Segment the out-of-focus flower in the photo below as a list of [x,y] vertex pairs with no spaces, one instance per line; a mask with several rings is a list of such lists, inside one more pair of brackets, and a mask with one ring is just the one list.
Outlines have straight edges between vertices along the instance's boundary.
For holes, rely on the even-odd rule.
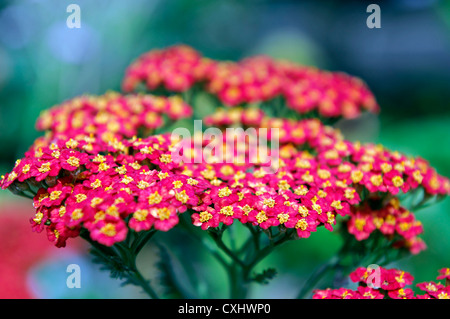
[[372,271],[363,267],[360,267],[350,274],[350,279],[354,282],[360,283],[356,291],[344,288],[319,290],[314,291],[313,299],[450,299],[450,287],[443,286],[441,283],[427,282],[420,283],[416,286],[427,293],[424,295],[415,295],[413,289],[405,287],[412,284],[414,279],[409,273],[398,269],[388,269],[380,267],[378,274],[380,276],[379,280],[381,284],[380,287],[369,287],[368,282],[369,276],[373,276]]
[[323,117],[335,117],[354,118],[360,115],[363,111],[378,112],[379,107],[373,95],[365,83],[360,79],[341,72],[331,72],[286,61],[279,61],[267,56],[254,56],[245,58],[237,62],[212,60],[204,57],[194,49],[185,45],[177,45],[162,49],[152,50],[142,55],[128,67],[122,85],[124,91],[129,92],[140,90],[140,83],[151,92],[162,88],[169,92],[184,92],[190,89],[196,84],[215,96],[227,107],[264,102],[269,102],[278,97],[282,97],[287,107],[301,114],[315,112]]

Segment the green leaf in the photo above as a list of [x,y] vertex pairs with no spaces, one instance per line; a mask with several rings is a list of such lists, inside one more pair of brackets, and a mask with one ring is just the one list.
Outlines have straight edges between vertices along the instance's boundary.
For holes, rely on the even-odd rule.
[[173,298],[178,299],[184,298],[184,293],[183,295],[182,289],[179,285],[173,268],[171,257],[166,248],[162,244],[157,244],[159,251],[160,260],[157,262],[156,266],[158,269],[160,274],[159,278],[160,282],[164,289],[164,295],[169,298]]
[[267,268],[269,269],[265,269],[262,273],[257,274],[256,273],[252,279],[254,281],[260,284],[268,284],[277,274],[277,273],[276,269],[272,268]]

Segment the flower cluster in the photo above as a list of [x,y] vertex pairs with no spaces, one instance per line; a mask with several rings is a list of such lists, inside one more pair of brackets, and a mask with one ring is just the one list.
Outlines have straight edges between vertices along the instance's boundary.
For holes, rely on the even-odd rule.
[[137,90],[142,82],[150,90],[156,90],[162,88],[169,92],[183,92],[188,90],[198,83],[203,90],[212,94],[218,98],[221,103],[227,106],[234,106],[270,101],[279,96],[285,101],[286,106],[302,114],[314,112],[324,117],[334,117],[355,118],[363,111],[378,112],[379,107],[372,93],[361,79],[342,73],[325,71],[312,67],[297,64],[290,62],[276,60],[267,56],[252,56],[237,62],[223,61],[217,61],[203,57],[200,53],[189,47],[182,45],[159,50],[153,50],[144,54],[128,67],[122,86],[124,91],[129,92]]
[[445,284],[437,283],[432,281],[420,283],[416,285],[425,294],[415,294],[413,290],[406,287],[412,284],[414,279],[412,275],[407,272],[397,269],[386,269],[381,267],[377,269],[372,269],[361,267],[350,274],[350,279],[354,282],[359,284],[357,290],[348,289],[346,288],[317,290],[314,292],[313,299],[450,299],[450,288],[449,284],[450,274],[450,268],[445,268],[440,270],[437,280],[445,279]]
[[132,137],[144,132],[148,136],[156,129],[161,127],[167,122],[192,116],[192,108],[183,101],[179,96],[165,97],[150,95],[125,95],[115,92],[109,92],[101,96],[87,95],[73,98],[42,112],[36,123],[37,130],[47,130],[58,136],[71,137],[87,135],[94,135],[99,136],[104,140],[109,140],[113,138]]
[[275,61],[268,57],[256,56],[237,62],[218,62],[212,70],[207,80],[206,86],[206,90],[218,97],[221,102],[228,106],[234,106],[247,103],[252,103],[270,100],[282,93],[283,81],[282,73],[278,69]]
[[195,83],[204,81],[209,73],[216,63],[212,60],[204,57],[194,49],[186,45],[177,45],[161,50],[155,49],[142,55],[127,68],[125,77],[121,86],[125,92],[135,91],[140,83],[144,83],[147,88],[151,90],[155,90],[161,86],[172,92],[182,92],[187,90],[192,87]]
[[[31,222],[34,230],[41,231],[46,228],[49,238],[58,246],[64,246],[68,238],[78,236],[82,226],[89,231],[92,239],[108,246],[125,239],[129,227],[136,231],[154,229],[167,231],[178,223],[178,214],[190,209],[196,212],[192,216],[193,224],[203,228],[218,227],[220,222],[230,226],[235,220],[266,229],[271,226],[295,229],[299,237],[307,237],[321,224],[331,231],[336,221],[336,214],[345,215],[349,213],[351,204],[357,203],[358,198],[353,188],[341,185],[331,178],[330,171],[317,165],[314,158],[306,153],[298,153],[298,157],[284,161],[276,175],[270,174],[262,165],[251,163],[187,163],[173,161],[171,155],[174,144],[169,135],[159,135],[141,139],[137,138],[105,141],[91,136],[79,136],[67,139],[54,138],[49,145],[38,143],[25,153],[25,158],[18,160],[12,171],[2,178],[0,185],[3,189],[9,188],[16,192],[33,194],[36,213]],[[297,175],[306,175],[310,178],[297,179]]]
[[204,190],[203,184],[177,172],[177,166],[172,162],[169,150],[170,139],[157,135],[144,140],[133,138],[106,142],[92,137],[63,139],[57,137],[49,146],[34,146],[25,154],[25,158],[17,161],[13,171],[2,180],[1,188],[9,187],[21,192],[37,190],[34,199],[35,215],[31,220],[33,229],[39,232],[46,228],[49,237],[58,247],[63,246],[68,238],[78,236],[82,226],[89,230],[92,239],[108,246],[125,239],[128,230],[127,225],[136,231],[147,230],[153,227],[158,230],[167,231],[178,223],[178,214],[184,212],[188,205],[197,205],[198,201],[197,195]]
[[204,118],[204,123],[209,126],[211,126],[223,128],[235,126],[254,127],[260,127],[263,120],[267,118],[265,112],[259,108],[255,107],[241,108],[243,107],[236,107],[234,108],[218,108],[213,114],[209,115]]
[[[359,240],[366,239],[376,228],[386,235],[398,234],[404,238],[403,244],[413,252],[419,251],[424,245],[416,236],[422,232],[421,226],[408,211],[393,204],[378,212],[369,211],[360,200],[365,188],[373,200],[382,194],[393,196],[399,192],[423,186],[425,191],[431,194],[445,194],[449,192],[448,180],[440,176],[422,160],[410,158],[375,145],[362,145],[344,140],[339,132],[315,119],[297,121],[279,118],[269,118],[255,109],[237,109],[235,124],[246,123],[262,128],[279,128],[280,154],[277,173],[269,172],[262,158],[257,161],[250,161],[245,133],[237,137],[237,147],[228,147],[224,140],[225,151],[233,150],[230,163],[212,161],[214,155],[203,154],[203,149],[192,148],[187,153],[202,152],[202,162],[174,161],[171,156],[177,142],[168,135],[158,135],[145,138],[123,138],[138,131],[142,123],[133,121],[129,113],[114,113],[114,108],[100,109],[89,106],[81,107],[87,119],[77,130],[58,130],[58,123],[73,123],[73,104],[53,109],[56,126],[47,126],[53,134],[45,140],[39,139],[7,175],[3,177],[0,186],[20,193],[32,192],[37,215],[32,220],[33,228],[39,232],[46,226],[49,237],[58,246],[64,246],[67,238],[78,236],[81,227],[88,229],[93,239],[107,245],[124,240],[129,228],[139,231],[153,229],[167,231],[178,223],[178,214],[191,209],[193,224],[205,229],[232,224],[235,220],[265,229],[273,226],[282,230],[293,229],[300,238],[309,237],[320,225],[332,231],[337,215],[349,216],[348,229]],[[97,125],[100,132],[102,125],[95,120],[100,113],[113,117],[119,122],[134,125],[122,125],[130,131],[117,130],[111,136],[107,125],[103,134],[92,134],[87,128]],[[126,98],[114,95],[116,100],[152,99],[151,96],[131,96]],[[244,161],[240,161],[236,153],[244,148]],[[91,103],[99,107],[103,103]]]
[[374,231],[379,231],[388,238],[398,238],[393,246],[398,246],[407,247],[414,255],[426,248],[425,243],[417,236],[423,233],[423,227],[420,221],[416,220],[414,214],[405,208],[400,206],[398,198],[393,198],[386,206],[379,210],[372,210],[368,205],[363,208],[353,208],[350,215],[350,218],[347,223],[347,228],[349,233],[354,235],[356,239],[360,241],[368,238]]
[[315,110],[324,117],[336,117],[341,116],[345,118],[353,118],[358,117],[363,110],[375,113],[380,109],[373,95],[363,81],[356,77],[340,72],[330,72],[311,67],[307,67],[289,62],[283,62],[278,65],[284,75],[283,90],[283,95],[286,100],[287,106],[295,110],[300,113],[306,113],[310,111]]
[[[168,231],[180,223],[180,214],[187,214],[193,225],[217,235],[228,226],[236,222],[244,224],[253,232],[265,232],[271,240],[282,233],[289,239],[307,238],[321,226],[332,232],[340,218],[348,232],[359,241],[366,240],[376,231],[395,243],[391,247],[406,248],[414,255],[426,247],[419,237],[424,228],[412,212],[400,205],[399,196],[421,190],[425,199],[450,195],[450,181],[436,172],[424,159],[407,156],[379,145],[347,141],[339,131],[321,122],[318,117],[357,117],[362,111],[377,112],[378,106],[371,92],[361,80],[343,73],[329,72],[261,56],[250,57],[237,62],[216,61],[206,58],[188,46],[175,46],[162,50],[153,50],[139,57],[127,70],[123,85],[125,92],[137,91],[141,83],[151,90],[168,96],[109,92],[100,96],[87,95],[73,98],[42,113],[37,122],[37,129],[46,131],[16,163],[12,171],[1,178],[0,187],[31,198],[36,211],[30,222],[34,231],[47,233],[48,238],[58,247],[64,247],[67,240],[86,231],[92,240],[106,246],[125,241],[130,232]],[[237,130],[230,141],[228,134],[214,141],[215,148],[210,148],[213,141],[201,138],[201,144],[183,141],[181,158],[178,147],[181,140],[166,133],[168,124],[182,118],[193,118],[193,109],[175,93],[194,93],[199,88],[216,97],[223,106],[205,118],[205,124],[221,128],[240,127],[253,130],[257,135],[267,133],[266,140],[276,139],[276,149],[266,149],[267,155],[250,149],[251,140],[247,131]],[[355,292],[348,289],[317,291],[314,298],[392,298],[413,296],[405,286],[413,281],[411,276],[396,270],[383,270],[381,290],[362,285]],[[426,292],[429,298],[446,297],[449,289],[436,285],[436,293]],[[354,280],[362,272],[360,268],[352,275]],[[448,270],[440,274],[448,279]],[[299,121],[298,113],[307,115]],[[290,113],[293,118],[284,118]]]
[[334,168],[333,174],[347,184],[352,184],[366,189],[369,193],[376,194],[384,193],[397,196],[400,192],[406,193],[422,185],[427,195],[450,195],[450,180],[438,174],[434,168],[430,166],[428,162],[419,157],[415,158],[408,156],[397,151],[392,151],[380,145],[366,144],[345,140],[339,131],[323,124],[318,119],[310,119],[298,121],[292,119],[269,117],[259,109],[249,108],[237,108],[235,109],[221,109],[205,119],[207,124],[222,127],[227,125],[260,128],[278,128],[278,137],[281,148],[281,156],[288,158],[297,152],[312,148],[313,154],[320,163]]

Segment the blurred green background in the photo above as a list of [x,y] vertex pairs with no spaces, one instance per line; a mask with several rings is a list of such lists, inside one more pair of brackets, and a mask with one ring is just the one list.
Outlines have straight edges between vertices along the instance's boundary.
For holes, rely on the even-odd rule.
[[[181,43],[189,44],[210,58],[235,60],[254,54],[265,54],[327,69],[347,72],[365,79],[381,105],[380,116],[366,115],[356,121],[337,123],[348,139],[380,143],[392,149],[424,157],[443,175],[450,176],[450,1],[416,0],[381,1],[381,29],[369,29],[366,25],[368,1],[323,1],[153,0],[147,1],[89,0],[17,0],[0,2],[0,174],[6,173],[40,133],[33,128],[40,111],[82,93],[101,94],[108,90],[119,90],[126,66],[139,55],[151,49]],[[276,265],[278,274],[271,284],[252,291],[252,297],[293,298],[310,272],[330,257],[340,246],[339,238],[333,233],[320,231],[309,239],[290,243],[264,261],[259,268]],[[435,279],[438,268],[450,266],[450,199],[417,213],[425,228],[424,238],[429,250],[400,262],[396,265],[412,272],[418,282]],[[76,295],[64,291],[51,297],[117,297],[136,296],[136,290],[119,290],[114,296],[88,286]],[[34,270],[34,286],[38,286],[30,296],[50,298],[50,289],[43,289],[53,280],[51,275]],[[70,29],[66,26],[67,6],[73,2],[81,7],[81,29]],[[21,201],[5,192],[0,192],[0,214],[7,203]],[[174,250],[192,249],[176,241]],[[64,250],[54,248],[53,258],[59,258]],[[154,264],[150,246],[146,264]],[[24,216],[33,216],[31,203],[25,200],[30,205]],[[33,240],[37,235],[30,232],[23,235]],[[215,264],[211,264],[210,278],[214,278]],[[222,297],[220,288],[211,297]],[[218,289],[223,283],[222,279],[215,283]],[[87,258],[82,253],[76,258]],[[194,244],[186,240],[185,245]]]

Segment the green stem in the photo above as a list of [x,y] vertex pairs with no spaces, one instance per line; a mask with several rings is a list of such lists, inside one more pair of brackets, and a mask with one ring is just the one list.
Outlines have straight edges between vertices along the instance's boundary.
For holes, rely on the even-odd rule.
[[[137,255],[140,249],[136,250],[133,250],[123,242],[124,243],[117,243],[111,247],[104,246],[91,239],[89,233],[86,229],[82,229],[80,236],[91,244],[91,249],[99,259],[99,261],[109,269],[119,275],[114,275],[120,278],[124,278],[126,279],[125,283],[131,283],[142,288],[145,293],[150,297],[154,299],[159,299],[159,297],[151,286],[149,281],[145,279],[137,268],[136,263]],[[150,232],[145,234],[142,238],[137,237],[131,246],[137,246],[141,248],[154,234],[154,232]],[[139,240],[138,246],[134,244]]]
[[329,262],[322,266],[316,269],[316,270],[307,280],[303,286],[297,297],[297,299],[305,299],[310,293],[315,286],[332,270],[339,264],[339,258],[336,256],[329,261]]
[[250,263],[245,266],[244,265],[244,270],[243,274],[245,280],[249,280],[249,276],[253,268],[261,261],[266,257],[277,247],[290,240],[291,238],[290,234],[289,233],[285,233],[284,237],[283,237],[277,241],[271,241],[270,244],[265,247],[261,250],[259,250],[254,258]]
[[148,295],[153,299],[159,299],[159,297],[152,287],[150,285],[149,281],[145,279],[136,267],[126,275],[126,277],[130,283],[132,283],[137,286],[141,287],[144,291]]
[[208,232],[212,239],[216,242],[217,246],[231,258],[231,259],[242,267],[245,267],[245,264],[238,258],[234,252],[229,249],[225,244],[222,239],[222,233],[212,232]]
[[197,234],[193,228],[191,223],[188,223],[188,222],[184,216],[189,216],[185,213],[180,216],[180,225],[186,232],[186,233],[194,239],[198,241],[209,253],[211,253],[224,268],[228,269],[229,266],[225,259],[219,254],[219,252],[212,247],[213,244],[206,241],[206,238],[198,235]]
[[240,265],[234,264],[230,267],[229,271],[230,285],[230,298],[233,299],[244,299],[247,295],[247,291],[248,285],[245,281],[243,276],[242,269],[242,268],[238,266]]

